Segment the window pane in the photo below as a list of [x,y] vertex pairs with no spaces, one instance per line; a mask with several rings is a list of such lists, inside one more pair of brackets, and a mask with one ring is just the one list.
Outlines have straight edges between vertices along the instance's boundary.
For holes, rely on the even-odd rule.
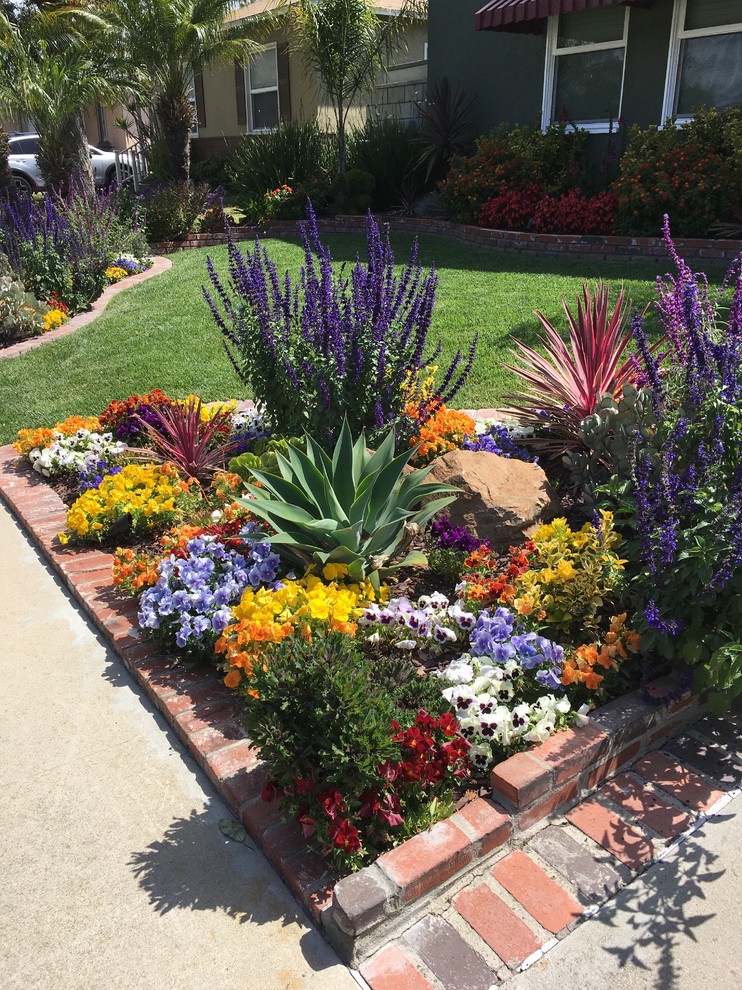
[[251,64],[249,68],[250,78],[250,86],[251,90],[277,87],[277,75],[276,50],[272,48],[261,52]]
[[560,16],[557,44],[558,48],[571,47],[622,40],[624,28],[625,8],[621,6],[608,7],[569,13]]
[[276,92],[266,92],[268,93],[254,94],[251,97],[252,117],[252,130],[269,129],[275,129],[279,126],[278,96]]
[[692,30],[720,26],[730,24],[742,23],[742,0],[688,0],[685,21],[685,30]]
[[690,115],[695,107],[703,105],[721,109],[742,104],[742,32],[712,36],[686,39],[681,44],[678,93],[676,113],[680,115]]
[[564,115],[575,121],[584,121],[616,119],[619,115],[624,49],[619,49],[585,53],[556,57],[556,68],[554,116],[557,119]]

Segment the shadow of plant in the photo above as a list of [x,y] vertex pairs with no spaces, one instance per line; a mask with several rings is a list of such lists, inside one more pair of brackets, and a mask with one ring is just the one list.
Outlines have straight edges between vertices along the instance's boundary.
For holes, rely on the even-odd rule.
[[[683,940],[698,942],[696,931],[716,916],[715,912],[705,912],[699,908],[706,899],[708,886],[719,880],[727,872],[718,864],[719,856],[703,847],[705,834],[730,820],[731,815],[720,815],[710,820],[692,837],[681,845],[678,852],[657,863],[643,876],[603,906],[593,922],[626,933],[616,944],[603,945],[603,951],[614,957],[622,970],[629,967],[653,972],[653,987],[657,990],[672,990],[680,985],[678,981],[684,974],[675,958]],[[612,841],[626,843],[625,837],[615,834]],[[606,934],[605,941],[617,942]]]

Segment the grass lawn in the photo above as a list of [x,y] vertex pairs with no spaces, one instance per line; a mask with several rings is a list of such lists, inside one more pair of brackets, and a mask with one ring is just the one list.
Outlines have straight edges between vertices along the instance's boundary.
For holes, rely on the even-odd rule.
[[[221,339],[201,293],[207,248],[174,254],[172,270],[117,296],[98,320],[66,338],[0,363],[0,442],[8,443],[20,427],[49,425],[73,413],[96,414],[111,400],[159,387],[176,398],[196,392],[207,399],[250,396],[249,390],[239,381],[222,348]],[[424,265],[435,264],[441,277],[430,342],[443,341],[445,362],[461,347],[465,350],[476,331],[480,336],[475,372],[455,403],[462,407],[497,406],[513,383],[513,376],[504,369],[511,333],[533,344],[538,330],[534,308],[565,327],[560,301],[563,294],[572,302],[583,280],[607,279],[616,290],[622,284],[633,302],[641,306],[655,298],[654,278],[669,268],[669,264],[616,264],[576,261],[559,256],[534,258],[499,254],[433,237],[421,238],[421,260]],[[297,271],[302,257],[296,241],[272,239],[264,241],[279,270]],[[326,238],[337,261],[352,261],[363,246],[363,238],[353,235],[337,235]],[[407,257],[412,238],[403,234],[392,239],[397,260]],[[227,248],[209,249],[219,271],[226,272]]]

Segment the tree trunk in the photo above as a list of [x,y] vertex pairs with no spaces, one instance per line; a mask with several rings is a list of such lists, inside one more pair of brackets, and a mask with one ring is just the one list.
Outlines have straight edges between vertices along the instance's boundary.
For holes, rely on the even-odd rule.
[[94,191],[94,183],[87,138],[84,128],[84,121],[82,112],[66,119],[61,127],[55,127],[53,132],[44,133],[40,126],[39,131],[40,136],[37,151],[37,160],[47,189],[63,194],[69,189],[70,183],[75,183],[85,192],[92,195]]
[[338,165],[337,169],[338,175],[344,175],[346,171],[346,144],[345,121],[345,115],[343,106],[340,101],[335,111],[337,118],[337,134],[338,156]]
[[0,194],[6,193],[10,191],[13,185],[13,179],[9,168],[8,161],[9,148],[7,135],[4,129],[0,126]]
[[190,135],[195,122],[195,114],[193,106],[184,93],[181,97],[175,99],[163,95],[158,98],[155,107],[158,120],[160,124],[166,151],[168,169],[173,180],[188,182],[190,177]]

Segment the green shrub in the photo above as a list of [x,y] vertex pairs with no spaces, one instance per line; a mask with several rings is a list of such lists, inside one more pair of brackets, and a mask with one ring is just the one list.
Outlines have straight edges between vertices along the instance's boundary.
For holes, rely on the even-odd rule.
[[347,157],[349,170],[360,170],[373,176],[375,183],[371,205],[374,210],[386,211],[398,206],[407,185],[415,179],[414,175],[419,156],[418,131],[395,118],[368,119],[364,127],[350,132],[347,139]]
[[220,187],[226,189],[231,185],[231,179],[227,158],[209,158],[202,161],[191,163],[190,173],[191,181],[197,184],[206,183],[213,189]]
[[[251,738],[273,775],[264,792],[264,798],[281,797],[283,812],[301,825],[307,838],[313,837],[341,869],[357,868],[383,851],[452,811],[452,784],[461,773],[467,747],[456,733],[449,710],[438,686],[416,675],[413,665],[366,657],[351,637],[336,633],[310,643],[292,639],[273,646],[269,662],[255,665],[250,682],[255,695],[245,698],[245,721]],[[412,779],[419,767],[427,772]]]
[[145,218],[146,232],[147,239],[151,242],[186,239],[189,233],[198,232],[200,216],[215,205],[215,198],[207,184],[190,186],[186,181],[168,184],[156,183],[145,190],[140,198],[140,205]]
[[692,120],[677,127],[671,121],[661,128],[632,128],[628,146],[620,161],[618,178],[612,187],[618,201],[616,233],[634,236],[659,236],[664,214],[671,216],[674,236],[705,236],[714,224],[730,219],[742,201],[742,108],[732,108],[724,111],[699,110]]
[[376,180],[373,174],[359,169],[351,169],[346,172],[335,176],[331,186],[331,196],[330,211],[337,214],[360,214],[365,213],[370,209],[376,184]]
[[315,119],[308,121],[285,121],[272,133],[244,136],[228,163],[228,174],[241,205],[245,206],[261,200],[266,191],[286,185],[293,186],[335,168],[332,145],[322,130]]
[[494,199],[509,190],[523,190],[534,184],[542,187],[547,194],[557,196],[580,184],[587,171],[584,147],[587,134],[564,123],[554,123],[545,132],[525,125],[512,128],[505,125],[489,136],[478,138],[474,155],[452,158],[448,175],[439,185],[440,194],[451,218],[458,222],[475,223],[486,201]]

